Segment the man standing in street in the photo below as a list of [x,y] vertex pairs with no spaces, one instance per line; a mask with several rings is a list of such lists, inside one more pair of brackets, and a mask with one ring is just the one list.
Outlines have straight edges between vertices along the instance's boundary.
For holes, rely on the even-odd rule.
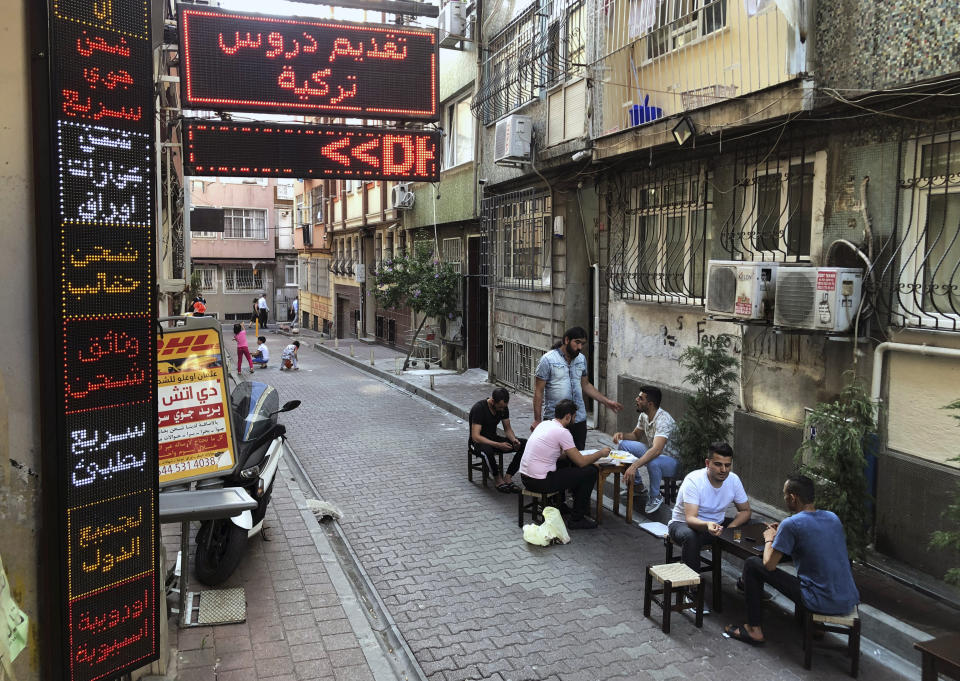
[[264,294],[262,292],[257,302],[259,325],[262,330],[265,330],[267,326],[269,308]]
[[587,364],[581,350],[587,341],[587,332],[581,327],[572,327],[565,332],[562,343],[544,355],[539,361],[535,375],[534,418],[531,427],[531,432],[544,420],[550,419],[556,404],[562,400],[569,399],[578,407],[570,429],[577,450],[585,449],[587,429],[584,395],[599,402],[618,413],[622,405],[606,397],[591,384],[587,377]]
[[[491,397],[475,403],[469,412],[470,437],[494,477],[497,490],[504,493],[519,493],[520,489],[512,482],[512,478],[517,472],[527,440],[517,438],[511,426],[508,405],[510,394],[505,388],[495,388]],[[506,470],[506,474],[502,474],[495,455],[496,451],[515,452],[512,460]],[[497,430],[502,421],[505,437],[500,436]]]
[[632,474],[637,484],[634,488],[642,491],[642,484],[639,472],[640,466],[647,466],[650,484],[649,498],[644,510],[647,516],[657,511],[663,503],[663,498],[660,492],[660,485],[663,478],[676,476],[679,469],[679,450],[673,438],[676,423],[672,416],[660,407],[662,393],[658,388],[651,386],[642,386],[636,400],[637,410],[640,414],[636,428],[630,432],[618,432],[613,435],[613,443],[639,459],[628,467],[623,476],[624,485]]
[[[681,545],[682,561],[693,570],[700,572],[700,552],[704,543],[714,541],[725,526],[736,527],[746,524],[751,516],[749,501],[739,477],[732,470],[733,449],[725,442],[715,442],[709,446],[704,468],[693,471],[685,477],[679,489],[678,496],[668,527],[669,537],[676,544]],[[737,508],[737,515],[728,523],[725,519],[725,511],[732,502]]]
[[293,300],[291,306],[291,317],[290,321],[293,327],[295,328],[299,326],[299,300],[297,295]]
[[[853,578],[846,546],[845,532],[839,519],[833,512],[815,509],[815,483],[806,476],[798,475],[787,478],[783,488],[783,498],[791,516],[779,523],[770,524],[764,532],[764,549],[762,558],[752,556],[744,564],[742,576],[747,608],[747,623],[743,625],[727,625],[724,630],[729,636],[753,645],[762,645],[765,641],[762,629],[762,600],[764,583],[768,583],[800,606],[817,613],[832,615],[846,615],[860,602],[859,594]],[[789,555],[796,569],[796,576],[776,569],[784,555]]]
[[[594,529],[597,523],[587,516],[591,494],[597,482],[597,468],[591,464],[610,453],[610,447],[605,447],[590,455],[583,455],[574,444],[572,434],[569,429],[578,410],[578,406],[572,400],[562,399],[554,406],[554,419],[541,422],[534,431],[526,446],[520,465],[521,480],[527,490],[548,494],[570,489],[574,497],[574,506],[566,526],[570,529]],[[564,457],[573,465],[558,468],[557,463]]]

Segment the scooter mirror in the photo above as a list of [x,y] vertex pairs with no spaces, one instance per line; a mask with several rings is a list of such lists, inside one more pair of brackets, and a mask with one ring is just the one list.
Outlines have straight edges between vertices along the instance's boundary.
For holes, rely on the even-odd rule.
[[285,403],[277,413],[279,413],[291,411],[297,408],[301,405],[301,400],[292,400]]

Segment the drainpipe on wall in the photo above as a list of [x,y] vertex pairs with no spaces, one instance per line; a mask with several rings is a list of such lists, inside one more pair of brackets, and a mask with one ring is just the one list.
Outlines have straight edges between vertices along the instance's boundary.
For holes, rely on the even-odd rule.
[[960,359],[960,348],[948,348],[942,347],[892,342],[885,342],[880,344],[875,348],[871,389],[871,399],[874,405],[874,418],[879,419],[879,406],[882,383],[883,360],[885,355],[888,351],[895,351],[926,356]]

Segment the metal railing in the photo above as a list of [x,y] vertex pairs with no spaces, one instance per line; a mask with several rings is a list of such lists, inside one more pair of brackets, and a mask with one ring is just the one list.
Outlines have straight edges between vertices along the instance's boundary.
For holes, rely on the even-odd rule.
[[528,394],[533,394],[536,366],[544,352],[535,348],[507,340],[501,340],[498,345],[497,354],[497,367],[496,380],[515,389]]
[[486,240],[485,262],[493,285],[500,288],[527,290],[546,290],[551,286],[552,202],[549,191],[532,188],[484,198],[482,204],[482,222]]

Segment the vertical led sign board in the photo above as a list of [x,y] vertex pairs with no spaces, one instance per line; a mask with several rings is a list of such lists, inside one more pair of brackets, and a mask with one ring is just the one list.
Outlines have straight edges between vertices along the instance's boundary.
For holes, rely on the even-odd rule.
[[179,5],[182,95],[183,108],[322,115],[397,120],[438,121],[438,43],[435,29],[295,19],[228,12],[213,8]]
[[153,82],[149,0],[47,0],[47,20],[52,209],[48,229],[53,238],[41,234],[40,267],[52,302],[43,310],[57,350],[43,370],[54,393],[44,406],[53,412],[44,440],[44,469],[56,475],[56,499],[47,503],[53,527],[45,540],[59,547],[59,578],[60,621],[61,665],[53,665],[67,680],[88,681],[115,677],[158,658],[157,492],[158,486],[153,217]]

